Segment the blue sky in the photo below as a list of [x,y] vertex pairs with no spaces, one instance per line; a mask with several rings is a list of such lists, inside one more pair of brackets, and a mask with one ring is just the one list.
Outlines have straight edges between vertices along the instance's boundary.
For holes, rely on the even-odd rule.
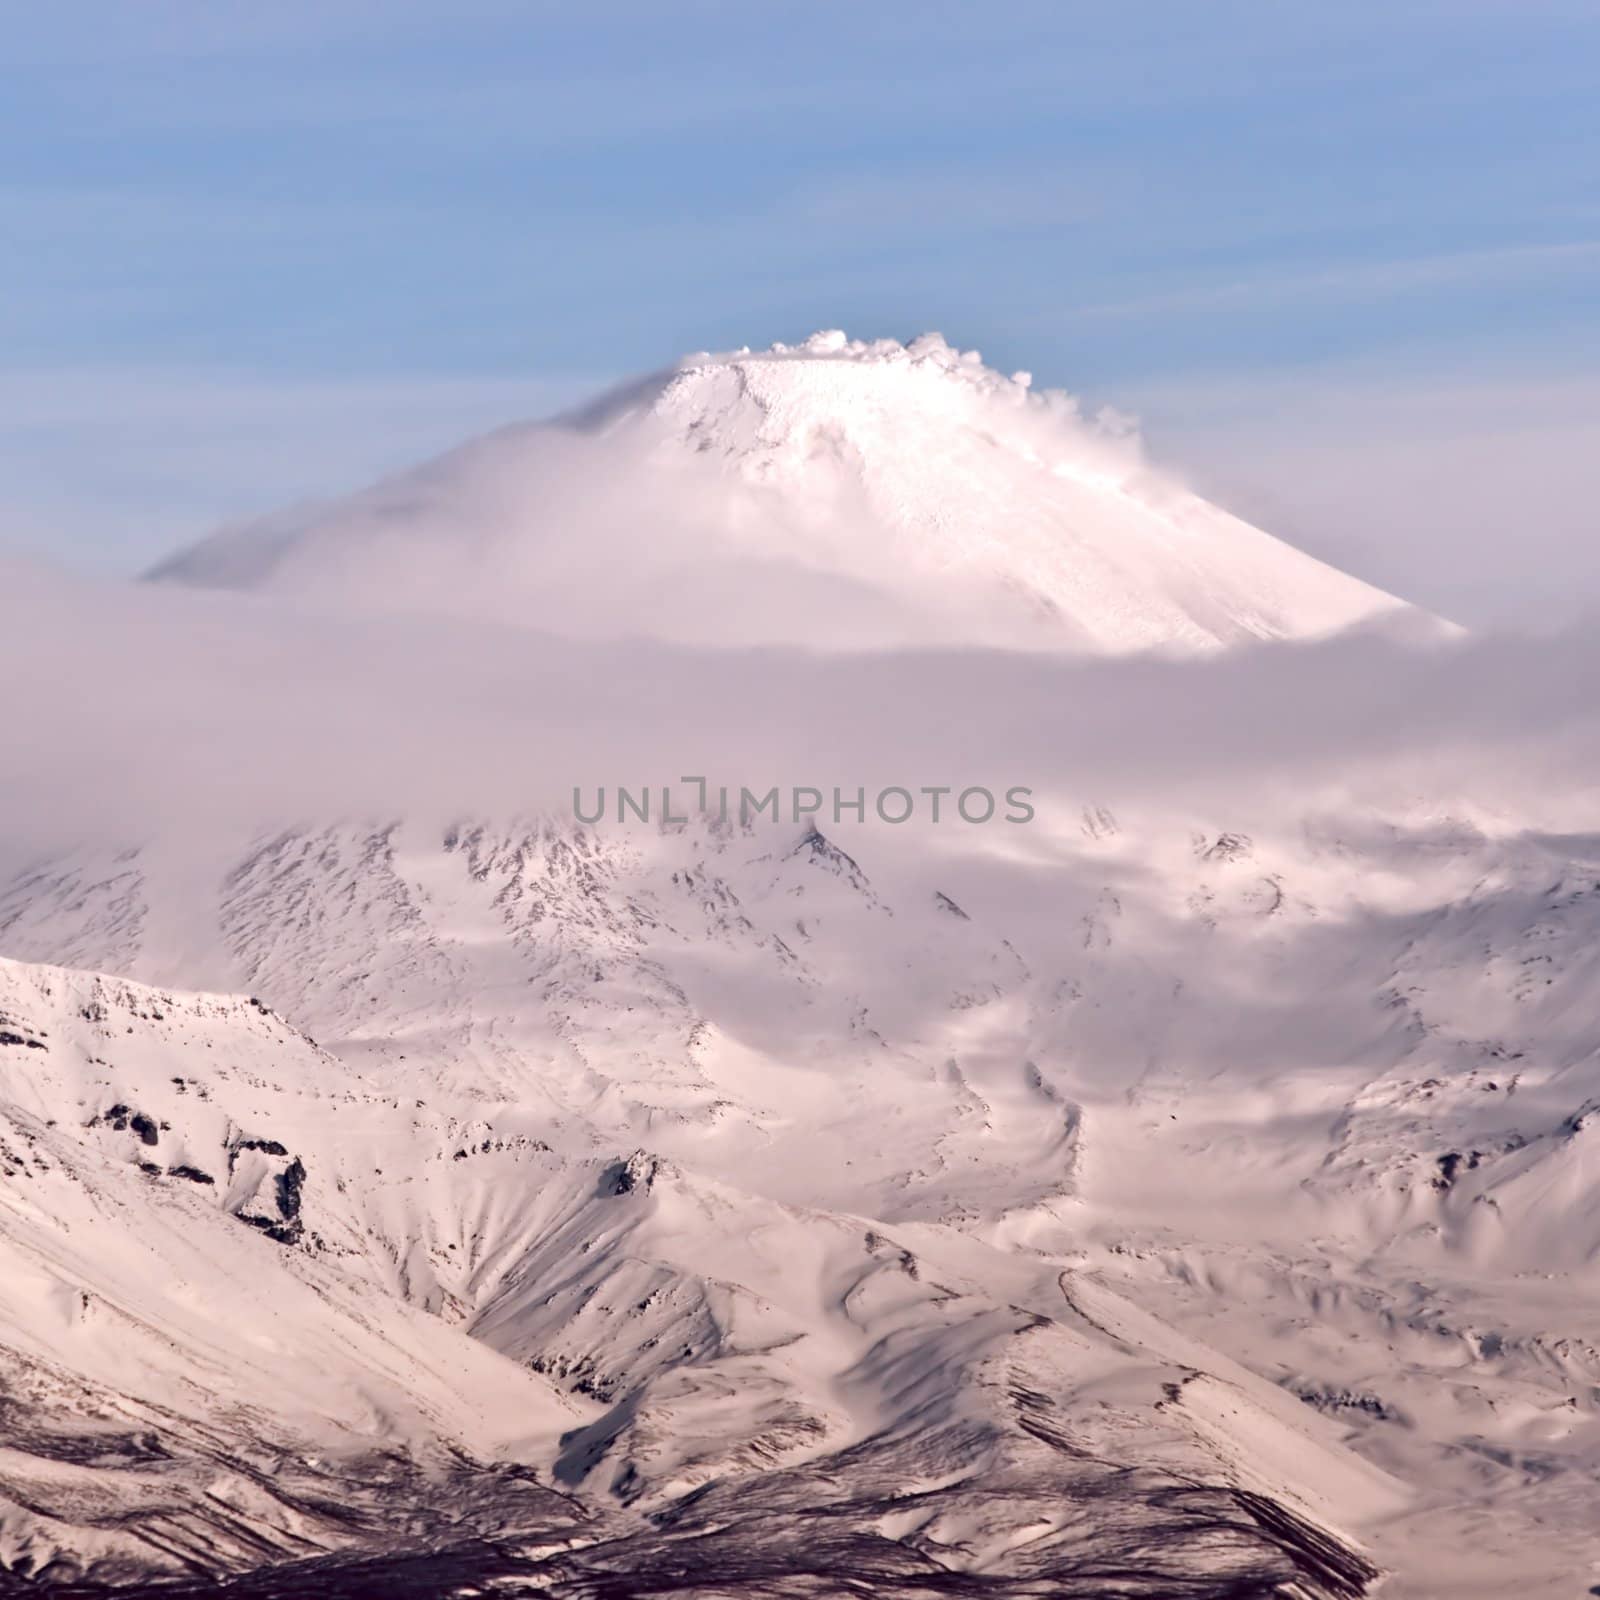
[[[1421,583],[1434,603],[1532,617],[1600,586],[1582,444],[1600,417],[1600,9],[1591,3],[1244,3],[729,3],[356,0],[78,0],[51,6],[0,0],[1,236],[0,543],[111,571],[131,570],[216,520],[349,485],[460,436],[690,350],[797,338],[823,325],[870,337],[936,328],[998,365],[1140,412],[1156,449],[1237,508],[1381,581]],[[1505,596],[1501,527],[1520,507],[1536,495],[1551,573]]]

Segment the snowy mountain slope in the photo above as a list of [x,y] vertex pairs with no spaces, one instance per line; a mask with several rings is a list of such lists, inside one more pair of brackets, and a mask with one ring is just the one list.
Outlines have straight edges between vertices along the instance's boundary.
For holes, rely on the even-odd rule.
[[[254,1002],[149,990],[89,974],[0,962],[0,1281],[0,1341],[8,1419],[0,1476],[0,1552],[7,1572],[61,1580],[85,1571],[123,1580],[144,1572],[239,1567],[388,1538],[403,1546],[477,1515],[503,1516],[506,1501],[559,1529],[583,1520],[563,1501],[503,1472],[583,1414],[550,1384],[453,1337],[442,1324],[397,1300],[380,1307],[344,1265],[364,1244],[339,1196],[352,1171],[336,1133],[347,1117],[402,1123],[402,1109],[365,1096],[356,1079]],[[455,1508],[440,1507],[439,1480],[461,1480]]]
[[699,644],[791,642],[811,646],[965,642],[1098,652],[1210,650],[1247,640],[1312,637],[1367,624],[1433,630],[1432,620],[1211,506],[1145,467],[1137,440],[1113,420],[1086,421],[1065,394],[1032,392],[1026,373],[1007,379],[930,334],[903,346],[821,333],[799,347],[695,357],[551,424],[506,429],[347,500],[229,530],[160,566],[155,577],[185,583],[271,591],[320,606],[460,612],[586,635],[646,634]]
[[[1087,1595],[1106,1562],[1132,1566],[1131,1594],[1257,1592],[1293,1578],[1307,1596],[1360,1594],[1375,1569],[1327,1526],[1401,1503],[1398,1487],[1338,1448],[1335,1429],[1219,1357],[1209,1377],[1108,1291],[928,1222],[899,1239],[853,1217],[782,1206],[644,1155],[568,1157],[516,1131],[521,1107],[462,1117],[445,1094],[424,1103],[330,1059],[257,1002],[148,989],[118,979],[1,961],[0,1114],[5,1122],[0,1232],[8,1288],[0,1331],[11,1425],[0,1469],[0,1557],[8,1574],[53,1580],[248,1567],[364,1550],[449,1549],[490,1534],[550,1593],[589,1594],[607,1571],[662,1567],[666,1593],[700,1580],[670,1579],[681,1541],[733,1570],[822,1561],[816,1519],[823,1518],[844,1571],[863,1558],[905,1581],[967,1572],[972,1593],[1016,1593],[1041,1577]],[[1063,1499],[1106,1503],[1104,1517],[1061,1516]]]
[[[1600,843],[1584,831],[1594,731],[1558,659],[1520,699],[1515,650],[1404,653],[1390,633],[1438,636],[1433,621],[1251,530],[1149,472],[1129,435],[929,339],[864,346],[823,334],[799,349],[694,358],[547,426],[508,429],[345,502],[228,533],[177,558],[135,596],[42,596],[51,694],[14,705],[3,803],[17,839],[96,838],[0,875],[0,1398],[0,1593],[33,1577],[241,1574],[239,1594],[506,1592],[837,1595],[847,1573],[878,1595],[1307,1596],[1565,1595],[1599,1557],[1591,1513],[1599,1477],[1600,1045],[1591,1017],[1600,935]],[[1030,827],[733,824],[715,818],[592,827],[547,814],[568,781],[693,771],[868,778],[1014,763],[1041,801]],[[1386,640],[1250,652],[1228,646],[1349,630]],[[1481,724],[1450,701],[1455,671],[1497,704]],[[752,643],[868,647],[870,655],[720,649]],[[373,611],[448,611],[457,622],[374,620]],[[1388,716],[1396,673],[1422,709]]]
[[[1375,1463],[1434,1490],[1425,1508],[1370,1533],[1402,1579],[1436,1543],[1465,1550],[1486,1592],[1521,1560],[1517,1518],[1565,1504],[1551,1562],[1581,1559],[1584,1503],[1600,1470],[1599,1362],[1586,1327],[1600,1235],[1589,1151],[1597,1044],[1585,1021],[1596,946],[1595,843],[1452,821],[1331,820],[1255,837],[1094,812],[1019,902],[983,862],[908,860],[868,831],[848,843],[770,825],[591,830],[567,823],[348,826],[239,842],[201,874],[156,850],[39,869],[0,897],[0,946],[39,958],[54,946],[159,978],[170,950],[141,930],[191,923],[222,929],[232,981],[307,1028],[354,1083],[380,1086],[385,1106],[370,1166],[362,1154],[323,1236],[366,1240],[344,1269],[606,1409],[551,1460],[556,1481],[594,1503],[661,1511],[692,1486],[775,1472],[773,1493],[818,1460],[903,1462],[861,1419],[894,1414],[857,1370],[875,1341],[904,1341],[907,1371],[984,1374],[1023,1334],[991,1311],[1002,1303],[1059,1321],[1060,1273],[1074,1274],[1073,1314],[1159,1366],[1241,1383],[1219,1348],[1283,1390],[1292,1411],[1324,1411]],[[1367,1525],[1371,1501],[1306,1497],[1199,1406],[1186,1422],[1268,1493],[1336,1526]],[[1125,1310],[1092,1309],[1096,1283],[1200,1335],[1204,1357]],[[943,1342],[957,1320],[983,1337],[956,1365]],[[597,1189],[630,1214],[596,1232]],[[1462,1525],[1485,1499],[1524,1511]]]
[[[818,1199],[883,1215],[952,1215],[997,1198],[977,1152],[1008,1151],[1004,1198],[1013,1209],[1065,1193],[1096,1172],[1095,1125],[1166,1143],[1169,1181],[1189,1185],[1185,1149],[1210,1162],[1209,1128],[1188,1129],[1207,1105],[1252,1133],[1232,1182],[1292,1189],[1282,1227],[1326,1226],[1319,1208],[1361,1195],[1360,1235],[1426,1239],[1490,1265],[1504,1240],[1537,1241],[1577,1268],[1600,1247],[1564,1210],[1559,1237],[1540,1238],[1534,1204],[1515,1201],[1530,1162],[1546,1170],[1578,1160],[1595,1085],[1586,1010],[1600,909],[1590,841],[1487,833],[1462,823],[1448,836],[1361,824],[1272,838],[1140,824],[1066,845],[1025,906],[960,904],[937,889],[937,865],[851,855],[814,829],[774,826],[600,829],[540,820],[513,826],[350,825],[245,842],[214,861],[206,904],[159,850],[35,869],[0,894],[0,940],[25,960],[62,955],[168,982],[171,953],[139,931],[150,921],[218,927],[228,958],[213,980],[263,996],[346,1062],[430,1080],[488,1103],[516,1098],[551,1131],[601,1126],[787,1200]],[[775,1152],[861,1124],[874,1128],[845,1173],[788,1170]],[[1487,1194],[1513,1209],[1503,1233],[1473,1233],[1466,1222]],[[1175,1196],[1141,1188],[1158,1214]],[[1204,1205],[1189,1199],[1188,1226],[1204,1223]],[[1324,1119],[1309,1146],[1303,1119]]]
[[[268,995],[344,1058],[424,1073],[478,1099],[519,1099],[549,1139],[596,1122],[618,1137],[704,1162],[780,1197],[888,1211],[947,1206],[963,1184],[989,1192],[976,1152],[994,1125],[1012,1127],[1046,1162],[1033,1187],[1006,1191],[1019,1201],[1055,1191],[1070,1164],[1071,1107],[1038,1122],[1051,1098],[1030,1079],[1015,1001],[1028,969],[1006,942],[927,890],[899,913],[836,846],[806,830],[697,828],[635,841],[544,821],[513,829],[462,825],[441,835],[403,824],[279,834],[215,864],[216,899],[174,919],[219,927],[233,962],[217,981]],[[84,863],[50,892],[51,873],[25,876],[0,902],[5,948],[40,957],[58,940],[92,959],[97,949],[128,970],[166,979],[163,948],[130,948],[128,905],[152,906],[180,892],[155,854]],[[839,1138],[866,1114],[880,1126],[846,1172],[817,1171],[802,1137]],[[928,1125],[942,1137],[929,1169],[951,1187],[923,1197],[906,1174],[929,1163]],[[927,1119],[892,1112],[910,1095],[927,1100]]]

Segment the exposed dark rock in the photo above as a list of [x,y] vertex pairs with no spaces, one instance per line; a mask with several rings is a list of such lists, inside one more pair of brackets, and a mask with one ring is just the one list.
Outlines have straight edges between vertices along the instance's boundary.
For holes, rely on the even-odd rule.
[[627,1161],[616,1163],[608,1172],[607,1191],[616,1197],[640,1190],[648,1193],[659,1171],[659,1165],[655,1158],[642,1151],[636,1151]]
[[286,1147],[276,1140],[257,1138],[245,1138],[239,1140],[235,1146],[236,1150],[252,1150],[279,1157],[288,1155]]
[[276,1194],[280,1212],[286,1221],[297,1221],[301,1210],[303,1185],[306,1177],[306,1168],[297,1156],[276,1180]]

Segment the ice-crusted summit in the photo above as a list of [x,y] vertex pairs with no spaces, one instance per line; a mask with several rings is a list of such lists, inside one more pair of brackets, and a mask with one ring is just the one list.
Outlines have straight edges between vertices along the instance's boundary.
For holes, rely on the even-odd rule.
[[[941,395],[951,403],[964,391],[1022,401],[1078,417],[1078,403],[1063,391],[1032,392],[1032,374],[1021,370],[1007,377],[984,364],[980,352],[959,350],[937,332],[925,333],[905,344],[893,339],[854,340],[838,329],[819,331],[796,346],[777,341],[765,350],[703,351],[685,356],[674,367],[628,383],[568,415],[582,425],[602,425],[643,402],[667,413],[728,369],[752,381],[762,404],[775,402],[793,419],[797,410],[872,406],[874,392],[882,398],[898,389],[900,403],[937,407]],[[787,408],[778,400],[785,393]]]
[[644,634],[702,644],[790,643],[809,646],[999,644],[1118,653],[1141,650],[1207,651],[1252,640],[1313,637],[1418,615],[1400,601],[1299,552],[1188,492],[1148,466],[1135,428],[1112,412],[1088,417],[1066,392],[1035,389],[1027,372],[1005,376],[931,333],[908,342],[851,340],[835,329],[795,345],[692,356],[548,423],[509,427],[343,501],[226,531],[162,566],[155,576],[204,585],[268,589],[327,604],[488,616],[584,635]]

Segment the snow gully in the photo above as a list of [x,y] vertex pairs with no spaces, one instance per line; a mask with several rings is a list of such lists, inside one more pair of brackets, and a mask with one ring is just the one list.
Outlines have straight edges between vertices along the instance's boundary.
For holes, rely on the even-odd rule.
[[[803,823],[830,812],[835,826],[848,817],[863,823],[871,816],[892,826],[918,818],[936,823],[957,819],[972,826],[999,820],[1020,825],[1034,820],[1033,789],[1015,784],[1004,791],[1004,811],[992,790],[979,784],[960,789],[950,785],[884,786],[870,800],[866,786],[824,788],[808,785],[772,786],[760,793],[744,786],[719,785],[713,790],[703,776],[682,776],[677,782],[696,790],[692,812],[725,823],[734,817],[746,827],[759,818],[772,822]],[[687,825],[692,811],[675,812],[672,787],[666,786],[616,786],[612,791],[614,821]],[[595,824],[608,818],[608,788],[603,785],[595,788],[592,806],[586,809],[583,786],[573,786],[573,814],[580,823]],[[653,800],[660,797],[652,820]]]

